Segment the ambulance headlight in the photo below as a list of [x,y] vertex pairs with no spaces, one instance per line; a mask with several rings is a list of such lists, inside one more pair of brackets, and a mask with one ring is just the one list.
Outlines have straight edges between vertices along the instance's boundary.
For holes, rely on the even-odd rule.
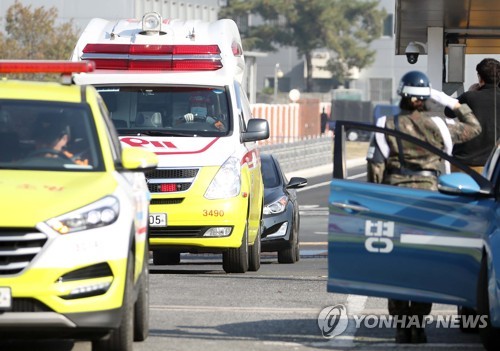
[[210,199],[221,199],[235,197],[240,193],[241,185],[240,160],[234,157],[230,157],[221,167],[210,184],[205,194],[205,198]]
[[154,12],[152,12],[144,15],[142,19],[142,30],[145,32],[159,32],[161,29],[161,21],[162,23],[161,17],[158,13]]
[[54,230],[61,234],[65,234],[106,226],[112,224],[117,220],[119,213],[119,203],[118,199],[112,196],[107,196],[91,204],[74,211],[68,213],[48,220],[46,223],[48,225]]

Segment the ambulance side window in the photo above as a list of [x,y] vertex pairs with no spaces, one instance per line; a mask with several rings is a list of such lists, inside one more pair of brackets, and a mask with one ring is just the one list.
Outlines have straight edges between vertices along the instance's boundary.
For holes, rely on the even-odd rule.
[[235,89],[237,97],[237,102],[239,118],[242,131],[246,131],[247,121],[252,118],[252,114],[249,101],[245,92],[239,83],[235,81]]

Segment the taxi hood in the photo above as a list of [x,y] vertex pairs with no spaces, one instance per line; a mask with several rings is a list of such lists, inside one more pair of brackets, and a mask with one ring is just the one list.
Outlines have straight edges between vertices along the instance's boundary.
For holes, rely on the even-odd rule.
[[2,199],[0,203],[0,227],[33,227],[38,223],[74,210],[89,204],[114,191],[118,183],[109,173],[97,172],[61,172],[17,170],[7,171],[3,170],[0,180],[0,192]]
[[234,136],[230,137],[159,137],[137,136],[121,136],[120,139],[124,147],[142,147],[157,154],[159,159],[158,167],[189,167],[220,166],[236,151]]

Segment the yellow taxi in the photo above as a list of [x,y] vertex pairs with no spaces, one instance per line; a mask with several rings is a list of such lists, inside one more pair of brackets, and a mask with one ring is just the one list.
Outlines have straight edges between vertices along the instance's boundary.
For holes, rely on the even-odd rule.
[[[143,172],[155,169],[158,161],[156,154],[137,148],[122,148],[103,101],[93,86],[79,86],[72,84],[71,74],[92,71],[94,67],[92,62],[32,61],[0,61],[0,142],[0,337],[62,337],[92,341],[92,350],[132,350],[133,342],[147,339],[149,322],[148,269],[148,211],[150,196]],[[5,73],[40,73],[62,73],[62,82],[38,82],[7,79]]]

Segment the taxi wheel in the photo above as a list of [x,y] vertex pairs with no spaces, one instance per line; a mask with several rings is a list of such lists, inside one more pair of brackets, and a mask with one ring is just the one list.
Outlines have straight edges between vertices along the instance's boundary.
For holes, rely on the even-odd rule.
[[134,341],[145,341],[149,334],[149,270],[146,257],[147,258],[149,250],[146,248],[145,252],[146,256],[143,266],[143,270],[140,279],[138,289],[138,296],[134,306]]
[[488,273],[486,255],[483,255],[480,272],[479,274],[477,295],[478,303],[478,314],[487,316],[487,324],[485,328],[480,328],[479,332],[482,344],[486,350],[490,351],[494,350],[498,350],[498,346],[500,343],[500,328],[492,327],[490,321],[489,308],[488,285]]
[[117,330],[112,330],[109,335],[100,339],[92,341],[92,351],[133,351],[134,325],[134,309],[133,292],[134,270],[134,265],[133,254],[131,251],[127,260],[127,266],[125,286],[122,309],[122,315],[120,325]]
[[153,264],[156,265],[176,265],[180,264],[181,256],[180,252],[178,252],[167,250],[163,250],[159,249],[161,250],[154,250],[153,253]]
[[226,273],[245,273],[248,269],[249,264],[248,241],[248,230],[246,225],[244,232],[241,246],[238,248],[231,248],[223,253],[223,268]]
[[260,227],[259,225],[259,229],[253,245],[249,247],[249,265],[248,270],[251,271],[257,271],[260,269],[261,261],[260,263],[261,255],[261,238]]

